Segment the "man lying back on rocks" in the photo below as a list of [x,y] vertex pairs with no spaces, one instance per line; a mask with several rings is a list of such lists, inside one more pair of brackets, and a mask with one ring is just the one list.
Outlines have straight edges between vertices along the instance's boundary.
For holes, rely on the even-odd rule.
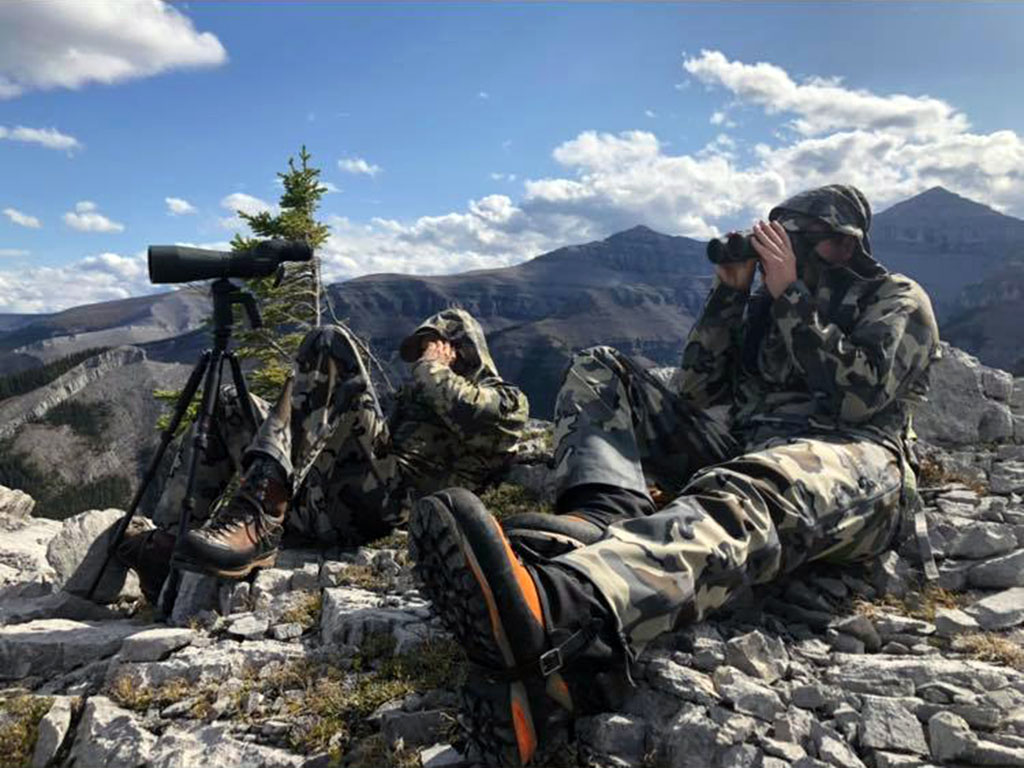
[[[466,310],[448,309],[425,320],[400,346],[400,356],[412,366],[411,379],[398,393],[390,419],[385,419],[358,343],[346,329],[332,325],[310,331],[300,346],[291,377],[274,407],[256,403],[263,421],[256,435],[251,433],[232,387],[221,392],[209,447],[197,470],[194,516],[203,525],[185,533],[176,563],[180,568],[240,580],[255,568],[273,566],[283,535],[315,544],[354,547],[381,537],[405,521],[413,498],[454,484],[480,489],[506,468],[528,416],[528,399],[518,388],[500,378],[479,323]],[[153,518],[161,525],[136,517],[114,559],[138,573],[144,594],[154,603],[170,568],[192,441],[187,433]],[[224,494],[239,466],[243,472],[238,489],[228,495]]]
[[[801,193],[777,206],[752,232],[757,259],[719,267],[709,298],[686,343],[679,391],[669,391],[614,349],[596,346],[574,356],[556,404],[557,515],[529,514],[511,518],[503,528],[472,492],[457,487],[425,497],[415,505],[410,523],[410,550],[427,594],[478,670],[467,681],[462,707],[470,744],[488,766],[540,763],[580,713],[614,709],[613,689],[628,675],[628,663],[650,640],[685,623],[699,621],[744,586],[766,582],[812,560],[847,562],[872,558],[888,548],[915,491],[909,448],[909,405],[927,391],[927,369],[938,353],[938,331],[929,298],[913,280],[888,272],[873,259],[868,234],[872,212],[863,194],[853,187],[834,185]],[[701,410],[721,403],[731,405],[731,431],[725,432]],[[659,510],[649,489],[651,481],[672,500]],[[750,294],[756,264],[764,272],[761,287]]]

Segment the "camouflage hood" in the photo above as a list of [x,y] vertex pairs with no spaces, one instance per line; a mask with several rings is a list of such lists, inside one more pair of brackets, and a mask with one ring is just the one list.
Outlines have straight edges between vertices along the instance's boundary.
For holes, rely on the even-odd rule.
[[407,362],[413,362],[419,358],[425,339],[440,338],[447,341],[453,345],[458,355],[453,371],[475,383],[489,377],[498,377],[497,370],[489,351],[484,332],[478,321],[467,311],[460,309],[447,309],[426,319],[414,332],[403,340],[400,347],[400,356]]
[[854,186],[836,184],[804,191],[788,199],[772,209],[769,215],[769,220],[784,219],[790,214],[814,218],[824,223],[837,233],[855,237],[859,244],[858,252],[845,266],[862,278],[879,277],[887,272],[873,257],[868,233],[872,217],[870,205],[861,191]]

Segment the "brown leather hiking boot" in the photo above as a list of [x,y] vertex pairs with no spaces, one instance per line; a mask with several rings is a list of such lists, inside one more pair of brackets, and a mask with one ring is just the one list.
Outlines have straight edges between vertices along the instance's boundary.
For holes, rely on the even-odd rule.
[[217,510],[202,527],[185,533],[173,563],[183,569],[231,579],[243,579],[254,569],[274,566],[283,531],[285,515],[290,495],[284,473],[277,461],[259,454],[252,461],[239,488],[229,502]]
[[596,698],[610,689],[600,687],[599,678],[615,666],[620,642],[607,608],[588,583],[567,570],[550,563],[520,561],[495,518],[475,495],[457,487],[425,497],[415,505],[410,522],[410,553],[415,563],[414,570],[440,618],[466,652],[473,667],[463,691],[460,721],[468,741],[467,756],[488,765],[513,766],[540,764],[567,738],[570,719],[584,712],[603,710],[610,701]]
[[124,566],[134,571],[138,576],[142,593],[151,605],[156,605],[161,590],[169,572],[176,537],[166,530],[155,527],[150,520],[136,517],[131,520],[120,545],[114,552],[116,560]]

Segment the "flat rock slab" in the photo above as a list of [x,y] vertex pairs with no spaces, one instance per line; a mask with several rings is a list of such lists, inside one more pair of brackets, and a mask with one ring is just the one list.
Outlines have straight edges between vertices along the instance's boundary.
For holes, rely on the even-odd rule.
[[158,661],[172,653],[192,643],[196,636],[196,631],[186,628],[158,628],[142,631],[126,638],[120,650],[120,658],[125,661],[139,662]]
[[226,640],[206,647],[187,646],[164,661],[138,662],[126,662],[119,656],[113,659],[106,673],[106,684],[111,684],[120,677],[127,677],[140,686],[157,687],[170,680],[181,679],[193,683],[225,680],[242,675],[247,670],[264,668],[270,664],[287,662],[304,658],[306,650],[299,644],[270,640],[250,641],[242,643],[232,640]]
[[826,679],[842,688],[848,689],[856,686],[858,682],[881,680],[902,680],[911,684],[915,689],[939,682],[946,683],[982,693],[1001,689],[1007,685],[1009,675],[1019,679],[1024,677],[1008,668],[980,661],[938,658],[926,658],[880,655],[855,655],[835,654],[836,666],[826,672]]
[[248,768],[301,768],[309,758],[283,750],[236,739],[230,725],[210,725],[189,730],[176,727],[169,728],[151,750],[147,764],[148,768],[193,768],[197,766],[244,766]]
[[51,675],[69,671],[83,664],[114,655],[120,648],[125,638],[140,631],[145,626],[133,621],[88,622],[59,619],[46,619],[0,628],[0,680],[16,680],[32,675]]
[[975,603],[965,610],[966,614],[975,619],[982,628],[986,630],[1006,629],[1024,623],[1024,587],[1015,587],[987,597]]
[[997,557],[981,562],[968,572],[968,582],[971,586],[992,589],[1000,589],[1018,586],[1024,587],[1024,548],[1009,554]]
[[922,726],[914,714],[897,701],[881,697],[865,696],[861,714],[862,718],[860,742],[863,746],[868,748],[927,755],[929,751]]

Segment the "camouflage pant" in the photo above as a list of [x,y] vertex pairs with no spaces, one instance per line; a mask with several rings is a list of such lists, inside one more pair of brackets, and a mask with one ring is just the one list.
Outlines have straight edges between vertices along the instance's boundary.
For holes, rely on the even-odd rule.
[[650,479],[686,482],[679,495],[660,511],[647,504],[645,514],[611,523],[601,541],[555,559],[583,575],[598,588],[614,611],[626,637],[637,651],[658,635],[688,621],[696,621],[723,604],[741,586],[763,583],[810,560],[851,561],[870,558],[886,548],[898,525],[902,480],[899,458],[892,450],[870,441],[820,434],[770,439],[694,472],[694,457],[683,456],[674,479],[665,461],[651,461],[663,445],[673,446],[667,428],[693,429],[701,418],[664,391],[652,391],[651,381],[633,375],[634,366],[612,348],[598,347],[576,354],[558,397],[556,409],[557,470],[562,494],[581,484],[604,484],[646,495]]
[[[304,339],[295,360],[292,385],[282,393],[282,401],[272,408],[259,398],[252,396],[262,423],[255,435],[249,428],[233,385],[222,388],[214,415],[210,445],[197,470],[194,518],[204,520],[246,462],[258,453],[275,458],[286,471],[294,489],[287,522],[289,533],[322,544],[357,545],[386,534],[401,521],[406,499],[399,469],[389,450],[389,431],[373,386],[353,338],[341,327],[327,326],[312,330]],[[153,517],[159,524],[174,526],[180,513],[192,445],[193,425],[185,435]]]

